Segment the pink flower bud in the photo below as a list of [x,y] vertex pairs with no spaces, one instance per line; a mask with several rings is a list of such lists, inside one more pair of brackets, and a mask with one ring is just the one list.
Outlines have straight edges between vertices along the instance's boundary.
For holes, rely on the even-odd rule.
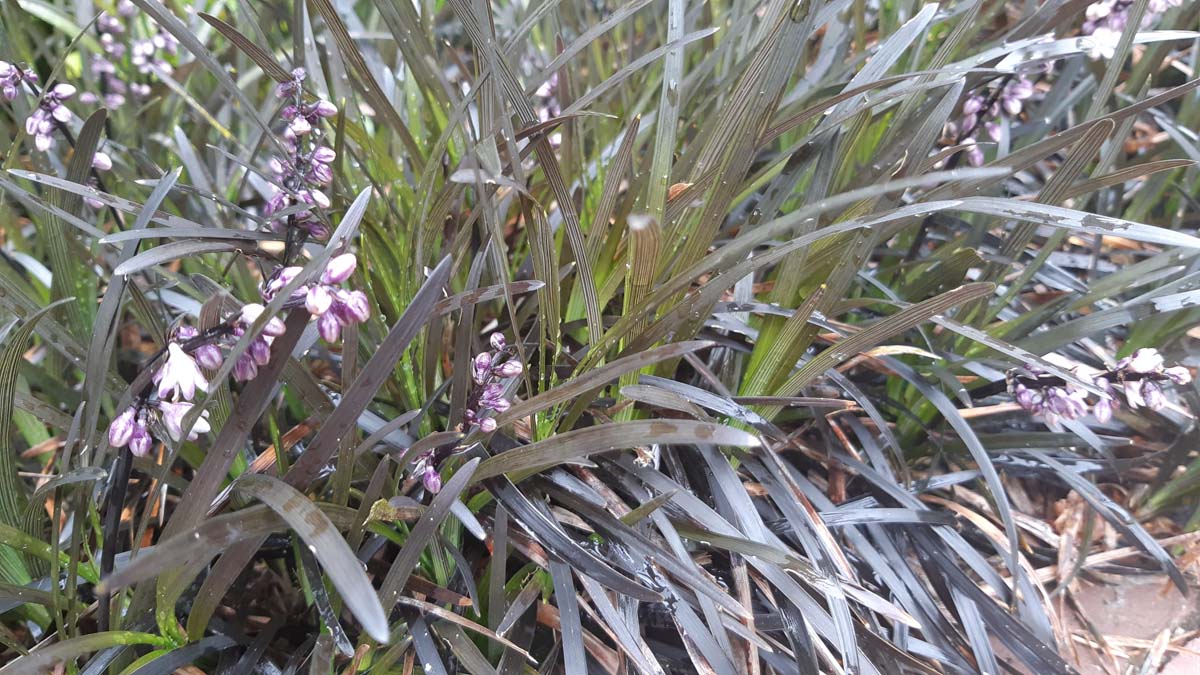
[[139,425],[134,430],[128,444],[129,449],[134,456],[140,457],[144,457],[148,455],[152,447],[152,439],[148,431],[145,427]]
[[314,316],[320,316],[325,314],[329,309],[333,302],[334,298],[328,287],[324,285],[314,285],[308,289],[305,300],[305,305],[308,312]]
[[326,146],[322,146],[314,150],[311,157],[312,161],[324,164],[329,164],[336,159],[336,152],[332,149]]
[[347,280],[355,271],[357,262],[355,254],[346,253],[334,257],[328,263],[322,275],[321,279],[322,283],[334,285],[339,284]]
[[223,361],[223,357],[219,348],[216,345],[209,344],[198,347],[194,350],[193,354],[197,362],[203,367],[210,370],[214,370],[219,369]]
[[442,483],[440,475],[432,466],[426,465],[422,477],[422,482],[425,489],[432,494],[437,494],[442,489]]
[[317,321],[317,326],[320,336],[328,343],[333,344],[337,342],[340,336],[342,326],[334,312],[326,312],[319,317]]
[[136,424],[136,412],[134,407],[128,408],[115,418],[110,425],[108,432],[108,439],[111,446],[115,448],[123,447],[129,443],[133,435]]
[[1162,390],[1157,383],[1149,380],[1142,383],[1141,393],[1147,407],[1153,410],[1159,410],[1163,408],[1167,405],[1167,400]]
[[93,168],[99,171],[107,171],[112,170],[113,164],[111,157],[105,153],[101,152],[96,152],[93,157],[92,164]]
[[370,316],[370,305],[367,296],[361,291],[345,291],[339,290],[336,294],[336,299],[341,303],[343,311],[343,315],[354,322],[359,323],[365,322]]
[[509,360],[493,368],[492,373],[498,377],[507,378],[519,376],[523,371],[523,366],[521,362],[516,360]]
[[252,356],[248,353],[243,353],[235,363],[233,371],[233,376],[235,380],[244,382],[254,379],[257,375],[257,365]]
[[314,115],[325,118],[331,117],[337,114],[338,110],[334,104],[325,100],[320,100],[313,104],[311,110]]

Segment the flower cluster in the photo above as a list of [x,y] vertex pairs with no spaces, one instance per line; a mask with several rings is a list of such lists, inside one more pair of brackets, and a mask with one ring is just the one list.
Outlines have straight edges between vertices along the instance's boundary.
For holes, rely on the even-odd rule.
[[1184,366],[1164,367],[1164,359],[1156,349],[1143,348],[1120,360],[1112,370],[1090,374],[1076,371],[1077,376],[1092,383],[1101,392],[1092,403],[1087,391],[1061,379],[1049,376],[1031,368],[1010,378],[1010,390],[1017,404],[1032,415],[1043,417],[1048,425],[1055,426],[1062,419],[1073,420],[1092,414],[1101,423],[1108,422],[1119,405],[1119,396],[1123,397],[1130,408],[1145,407],[1156,411],[1165,407],[1167,400],[1161,385],[1167,381],[1181,386],[1192,381],[1191,372]]
[[478,424],[481,431],[492,432],[497,428],[497,424],[491,413],[504,413],[512,404],[505,396],[506,380],[519,376],[524,370],[523,365],[509,346],[501,333],[493,333],[490,337],[491,350],[479,353],[472,361],[471,370],[472,379],[475,385],[464,413],[464,420],[469,424]]
[[54,146],[55,142],[53,135],[56,125],[68,122],[72,119],[72,113],[66,106],[64,102],[74,96],[76,89],[72,84],[59,83],[44,93],[42,98],[38,105],[27,119],[25,125],[27,133],[35,138],[35,147],[42,152],[46,152]]
[[[265,309],[261,304],[247,304],[240,311],[214,327],[202,332],[193,327],[184,325],[175,328],[166,347],[153,361],[163,359],[152,375],[153,386],[149,392],[115,418],[109,428],[109,442],[114,447],[128,447],[136,455],[143,456],[150,450],[151,438],[148,425],[155,413],[174,441],[183,441],[182,423],[185,415],[191,410],[196,393],[208,391],[209,382],[203,370],[219,369],[225,360],[223,348],[227,348],[248,331]],[[270,361],[272,339],[283,334],[285,327],[280,319],[272,317],[235,363],[233,373],[235,380],[246,381],[256,377],[258,367]],[[196,440],[199,433],[206,433],[210,430],[205,411],[193,426],[186,440]]]
[[90,64],[91,70],[99,82],[102,95],[92,92],[85,92],[80,95],[80,101],[86,104],[102,103],[109,108],[115,109],[124,105],[129,94],[141,98],[149,96],[151,89],[149,84],[142,82],[128,82],[118,77],[115,63],[120,61],[132,52],[131,63],[140,64],[139,72],[146,73],[151,62],[163,72],[169,73],[174,71],[164,58],[154,56],[159,49],[171,54],[176,52],[176,40],[161,31],[156,37],[132,41],[132,51],[125,39],[130,30],[129,22],[136,13],[136,7],[128,0],[121,0],[116,7],[117,17],[103,11],[97,19],[96,25],[104,55],[93,55]]
[[[1094,59],[1111,59],[1122,34],[1128,24],[1130,10],[1134,4],[1134,0],[1098,0],[1087,7],[1085,14],[1086,19],[1081,28],[1083,34],[1091,37],[1092,41],[1090,56]],[[1182,0],[1151,0],[1140,22],[1140,28],[1147,28],[1156,23],[1160,16],[1171,8],[1182,6]]]
[[[41,93],[41,97],[31,113],[25,120],[25,130],[34,140],[34,147],[41,152],[49,152],[57,143],[54,134],[57,129],[71,121],[72,113],[65,103],[76,95],[77,90],[75,86],[65,83],[58,83]],[[28,85],[29,90],[36,94],[37,75],[32,70],[4,61],[0,61],[0,95],[9,102],[14,101],[21,92],[23,84]],[[93,156],[92,167],[98,171],[106,171],[112,168],[112,159],[107,153],[97,151]],[[88,204],[95,206],[94,200],[87,199]]]
[[[332,170],[330,166],[337,155],[332,149],[322,144],[321,120],[334,116],[339,111],[331,102],[323,100],[304,102],[303,83],[307,76],[303,67],[292,70],[292,79],[277,86],[276,96],[288,102],[279,115],[288,123],[282,137],[287,156],[272,158],[269,165],[280,189],[267,201],[265,215],[269,217],[298,204],[324,209],[329,207],[330,200],[321,189],[332,182]],[[283,231],[289,227],[297,227],[309,236],[320,238],[328,237],[328,231],[323,221],[310,209],[302,209],[292,212],[286,219],[273,219],[271,225],[274,230]]]
[[966,99],[962,107],[962,118],[957,124],[951,123],[950,133],[956,137],[956,144],[966,145],[965,156],[968,163],[973,166],[981,166],[984,161],[983,151],[973,136],[982,128],[993,141],[999,141],[1001,133],[1000,119],[1004,117],[1015,118],[1021,114],[1025,101],[1031,98],[1035,92],[1034,83],[1025,75],[1019,74],[1006,77],[999,86],[982,91],[975,92]]
[[0,95],[9,102],[14,101],[20,92],[22,83],[27,82],[35,85],[39,77],[30,69],[26,69],[0,59]]
[[[319,334],[328,343],[336,343],[344,327],[366,321],[370,315],[370,305],[367,297],[362,291],[345,289],[338,287],[353,275],[357,265],[357,259],[353,254],[347,253],[333,257],[327,264],[318,281],[305,284],[294,291],[285,306],[304,306],[311,316],[316,319]],[[264,299],[268,302],[296,278],[303,268],[293,266],[281,268],[265,283],[261,291]]]

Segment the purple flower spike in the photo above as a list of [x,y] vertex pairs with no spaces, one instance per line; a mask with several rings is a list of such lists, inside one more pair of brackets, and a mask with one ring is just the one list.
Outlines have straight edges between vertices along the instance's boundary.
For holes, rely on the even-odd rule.
[[321,281],[325,284],[341,284],[352,276],[356,268],[357,260],[354,254],[347,253],[336,256],[329,261],[322,275]]

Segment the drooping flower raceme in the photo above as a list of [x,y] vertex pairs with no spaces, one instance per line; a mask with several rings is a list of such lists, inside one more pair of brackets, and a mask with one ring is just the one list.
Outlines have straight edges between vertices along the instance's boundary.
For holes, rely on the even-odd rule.
[[1073,420],[1092,414],[1101,423],[1109,422],[1122,397],[1131,409],[1143,407],[1158,411],[1168,404],[1162,385],[1168,382],[1178,385],[1188,384],[1193,379],[1190,370],[1183,366],[1166,367],[1162,355],[1155,349],[1143,348],[1122,359],[1110,371],[1088,373],[1077,370],[1076,374],[1081,380],[1088,381],[1101,393],[1092,395],[1086,390],[1031,368],[1010,375],[1010,390],[1016,403],[1031,414],[1043,417],[1049,426],[1056,426],[1060,419]]
[[[112,447],[128,447],[135,455],[142,456],[149,452],[152,442],[148,424],[155,417],[161,422],[169,437],[177,441],[184,441],[183,420],[192,407],[196,393],[209,391],[209,380],[204,371],[219,369],[226,358],[223,349],[229,347],[249,330],[265,309],[261,305],[249,304],[220,324],[202,332],[191,326],[180,326],[173,331],[167,345],[153,361],[152,387],[112,421],[107,434]],[[247,381],[257,375],[257,367],[270,361],[271,341],[286,330],[279,318],[272,317],[250,343],[250,347],[238,359],[233,370],[234,380]],[[194,440],[210,430],[206,410],[194,423],[185,440]]]
[[1001,118],[1014,119],[1020,115],[1024,107],[1024,103],[1035,95],[1034,83],[1023,73],[1005,78],[999,86],[978,91],[967,97],[962,106],[962,117],[958,122],[950,125],[950,133],[955,136],[955,144],[966,145],[965,158],[971,166],[981,166],[984,161],[983,151],[974,137],[982,128],[993,141],[999,141],[1001,136]]

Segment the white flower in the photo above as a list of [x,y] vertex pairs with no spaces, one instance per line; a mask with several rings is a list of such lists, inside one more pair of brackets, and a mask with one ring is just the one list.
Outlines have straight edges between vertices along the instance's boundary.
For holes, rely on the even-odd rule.
[[1094,60],[1106,59],[1111,59],[1114,57],[1116,48],[1121,38],[1121,32],[1112,29],[1106,26],[1099,26],[1089,37],[1091,44],[1091,48],[1089,52],[1090,58]]
[[168,347],[168,359],[155,375],[155,379],[158,384],[158,396],[164,400],[174,393],[188,401],[194,398],[196,390],[207,391],[208,383],[193,357],[186,353],[177,343],[171,342]]
[[[193,404],[186,402],[178,403],[160,403],[159,407],[162,413],[162,420],[172,439],[178,442],[182,440],[183,434],[182,426],[184,418],[193,408]],[[208,411],[204,410],[196,420],[186,440],[195,441],[200,433],[208,433],[211,429],[208,420]]]

